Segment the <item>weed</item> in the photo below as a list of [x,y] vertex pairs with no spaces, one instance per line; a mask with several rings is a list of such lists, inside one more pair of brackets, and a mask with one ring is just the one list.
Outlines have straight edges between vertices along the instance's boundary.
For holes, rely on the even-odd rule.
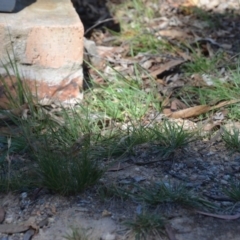
[[147,212],[137,215],[135,219],[124,222],[124,226],[125,225],[131,229],[131,230],[135,235],[135,239],[138,240],[146,240],[152,237],[154,237],[154,239],[161,239],[160,234],[162,234],[164,229],[164,222],[163,218],[158,215],[160,214],[154,214],[146,213]]

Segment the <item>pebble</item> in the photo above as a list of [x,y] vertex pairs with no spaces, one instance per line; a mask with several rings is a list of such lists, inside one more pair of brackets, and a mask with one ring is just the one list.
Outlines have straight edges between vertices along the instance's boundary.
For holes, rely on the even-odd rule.
[[221,184],[225,185],[229,184],[228,183],[226,180],[222,179],[220,181]]
[[229,175],[225,175],[224,174],[223,179],[227,181],[228,180],[230,180],[231,176]]
[[13,216],[7,216],[5,219],[5,223],[9,223],[8,224],[12,223],[14,219]]
[[28,194],[26,192],[22,192],[24,193],[21,193],[20,198],[23,199],[27,198]]

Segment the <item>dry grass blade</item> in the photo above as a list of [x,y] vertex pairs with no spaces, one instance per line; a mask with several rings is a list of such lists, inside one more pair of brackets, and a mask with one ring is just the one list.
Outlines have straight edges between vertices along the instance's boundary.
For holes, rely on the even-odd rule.
[[240,102],[240,101],[238,98],[237,100],[233,100],[220,102],[220,103],[215,106],[201,105],[188,108],[174,112],[172,112],[168,114],[166,114],[167,117],[176,118],[181,118],[185,119],[188,118],[195,117],[208,112],[212,110],[215,110],[222,107]]
[[208,216],[221,219],[230,220],[235,220],[239,218],[240,218],[240,214],[230,215],[221,215],[210,213],[200,211],[196,211],[197,213]]

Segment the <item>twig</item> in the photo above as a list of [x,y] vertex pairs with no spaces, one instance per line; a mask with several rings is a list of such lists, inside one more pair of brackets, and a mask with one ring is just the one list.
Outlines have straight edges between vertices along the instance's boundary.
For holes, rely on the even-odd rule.
[[109,18],[104,20],[99,21],[95,24],[86,30],[84,34],[85,35],[88,33],[97,26],[103,23],[114,20],[113,18]]

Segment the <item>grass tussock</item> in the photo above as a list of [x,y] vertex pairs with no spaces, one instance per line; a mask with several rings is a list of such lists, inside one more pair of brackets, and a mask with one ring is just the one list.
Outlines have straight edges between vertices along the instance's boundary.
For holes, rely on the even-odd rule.
[[136,240],[156,239],[161,239],[161,236],[164,232],[164,228],[165,222],[163,218],[158,214],[154,214],[143,212],[143,213],[136,215],[135,219],[129,220],[124,222],[124,225],[130,228],[135,237]]

